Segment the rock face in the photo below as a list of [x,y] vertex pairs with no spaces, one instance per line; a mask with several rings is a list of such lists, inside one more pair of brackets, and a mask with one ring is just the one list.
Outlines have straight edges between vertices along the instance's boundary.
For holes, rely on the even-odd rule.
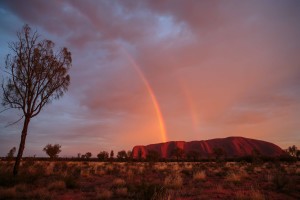
[[202,158],[212,156],[214,148],[222,148],[228,158],[240,157],[250,155],[252,156],[253,150],[257,150],[261,155],[265,156],[274,157],[279,156],[285,154],[285,153],[281,148],[274,144],[269,142],[241,137],[226,137],[228,138],[223,138],[207,140],[186,142],[182,141],[172,141],[164,143],[152,144],[144,146],[135,146],[132,151],[133,158],[138,158],[140,153],[142,158],[146,158],[147,153],[150,151],[154,151],[158,152],[161,158],[170,158],[172,151],[176,148],[183,149],[186,154],[190,151],[195,151],[199,152]]

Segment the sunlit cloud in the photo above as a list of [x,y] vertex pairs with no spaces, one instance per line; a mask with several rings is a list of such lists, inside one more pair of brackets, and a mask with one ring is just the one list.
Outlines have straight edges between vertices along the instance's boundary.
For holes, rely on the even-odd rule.
[[[48,143],[61,143],[64,155],[72,156],[89,151],[95,154],[102,150],[129,150],[135,145],[162,142],[168,140],[199,140],[238,135],[273,142],[284,148],[293,144],[300,146],[299,125],[300,111],[300,59],[299,55],[300,45],[300,13],[298,1],[203,1],[137,1],[41,1],[33,0],[25,1],[6,0],[0,2],[0,38],[0,64],[4,67],[4,56],[10,52],[6,42],[16,40],[15,33],[26,23],[39,32],[41,37],[53,40],[57,47],[67,46],[72,53],[73,65],[70,71],[71,83],[69,90],[63,98],[47,106],[39,116],[33,120],[29,127],[28,142],[25,149],[25,155],[44,155],[41,149]],[[18,146],[21,123],[4,129],[8,123],[17,120],[20,114],[16,111],[9,111],[0,114],[0,151],[4,156],[12,146]]]

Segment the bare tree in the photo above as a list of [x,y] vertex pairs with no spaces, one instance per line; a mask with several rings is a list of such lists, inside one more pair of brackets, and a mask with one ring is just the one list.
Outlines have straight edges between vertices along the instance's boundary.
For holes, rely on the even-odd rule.
[[39,114],[44,106],[53,100],[58,99],[66,92],[70,82],[70,76],[67,74],[72,62],[71,53],[65,47],[55,52],[54,51],[55,44],[49,40],[39,40],[39,36],[36,32],[32,32],[30,27],[28,25],[24,25],[21,31],[17,33],[18,40],[8,44],[13,53],[7,55],[5,65],[5,72],[9,75],[2,85],[3,95],[2,105],[6,107],[20,109],[23,113],[24,122],[21,135],[21,139],[16,160],[14,167],[13,174],[16,175],[19,167],[21,158],[24,150],[28,127],[31,119]]

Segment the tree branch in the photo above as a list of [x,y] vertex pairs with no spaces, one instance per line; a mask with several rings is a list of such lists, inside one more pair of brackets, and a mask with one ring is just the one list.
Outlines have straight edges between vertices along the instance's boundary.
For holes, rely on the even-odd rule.
[[7,111],[5,110],[13,109],[11,108],[7,108],[1,111],[0,112],[1,113]]
[[22,117],[16,121],[5,126],[5,128],[6,128],[13,125],[17,123],[23,119],[24,115],[22,115]]

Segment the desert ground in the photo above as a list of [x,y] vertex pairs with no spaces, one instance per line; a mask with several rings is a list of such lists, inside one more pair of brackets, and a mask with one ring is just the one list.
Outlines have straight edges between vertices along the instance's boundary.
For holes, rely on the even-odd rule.
[[75,199],[174,199],[253,199],[257,200],[264,199],[277,199],[279,200],[300,199],[300,162],[287,163],[279,162],[252,163],[240,162],[92,162],[84,161],[80,162],[60,161],[41,161],[27,160],[22,161],[19,174],[16,178],[12,176],[13,161],[0,161],[0,199]]

